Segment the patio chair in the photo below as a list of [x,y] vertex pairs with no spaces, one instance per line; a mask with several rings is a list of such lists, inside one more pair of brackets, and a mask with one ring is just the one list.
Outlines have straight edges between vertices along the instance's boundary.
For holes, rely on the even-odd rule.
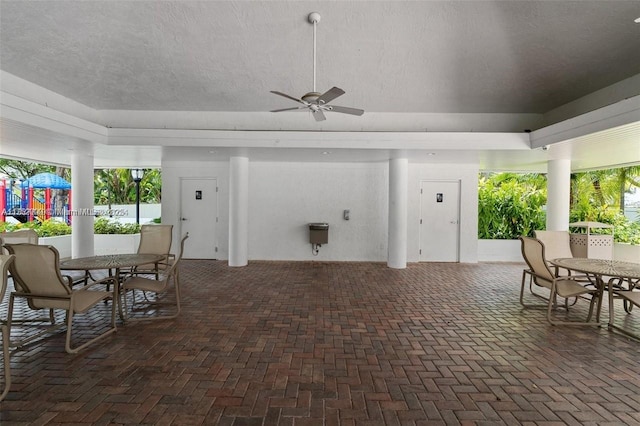
[[[520,237],[522,255],[529,268],[523,271],[520,295],[520,303],[524,308],[539,307],[547,307],[547,320],[553,325],[599,325],[602,292],[602,288],[592,288],[583,286],[571,277],[558,277],[551,271],[545,256],[545,246],[540,240],[529,237]],[[582,322],[572,321],[558,321],[553,319],[552,310],[556,305],[557,296],[565,299],[565,309],[569,310],[568,299],[575,297],[583,297],[590,296],[590,304],[589,311],[586,321]],[[533,305],[524,303],[524,291],[527,278],[536,286],[540,288],[545,288],[550,292],[548,297],[533,293],[534,295],[547,301],[546,305]],[[597,301],[596,322],[590,322],[594,307]]]
[[156,264],[148,264],[135,267],[131,272],[135,274],[154,274],[158,280],[160,271],[170,267],[172,255],[170,253],[172,238],[172,231],[173,225],[166,225],[155,224],[151,225],[142,225],[140,228],[140,241],[137,253],[142,254],[157,254],[165,256],[164,260]]
[[[108,291],[94,290],[95,285],[104,284],[98,281],[78,289],[72,289],[72,280],[68,277],[64,277],[60,274],[59,265],[59,252],[52,246],[44,246],[29,244],[9,244],[4,246],[16,257],[10,267],[16,289],[10,296],[7,325],[11,329],[15,300],[17,298],[25,299],[29,308],[34,310],[47,309],[53,310],[61,309],[66,311],[66,335],[65,350],[69,353],[75,353],[100,339],[105,337],[116,331],[115,317],[117,300],[115,291]],[[102,301],[112,299],[110,327],[99,335],[76,347],[72,347],[72,329],[74,314],[84,313]],[[21,346],[60,326],[53,326],[18,343],[17,346]]]
[[[0,401],[2,401],[8,393],[10,388],[11,383],[10,354],[9,350],[10,346],[10,333],[9,328],[5,319],[0,319],[0,331],[2,334],[2,340],[4,372],[4,389],[0,395]],[[14,256],[10,255],[0,255],[0,273],[3,275],[0,278],[0,303],[4,300],[5,293],[7,286],[8,271],[9,265],[14,261]]]
[[628,287],[624,288],[623,281],[625,280],[617,279],[618,283],[615,283],[616,279],[610,277],[608,286],[609,300],[609,327],[617,329],[623,333],[640,340],[640,336],[632,333],[618,326],[614,325],[614,309],[613,304],[614,298],[622,299],[625,312],[628,314],[631,313],[633,305],[640,306],[640,292],[638,289],[639,281],[630,279],[627,280]]
[[[559,258],[574,258],[573,254],[571,250],[570,241],[570,234],[566,231],[558,231],[534,230],[534,236],[543,243],[545,251],[545,258],[548,264],[553,269],[555,277],[565,277],[570,276],[583,285],[589,285],[596,286],[596,282],[590,277],[584,274],[577,274],[573,271],[553,265],[548,260]],[[572,304],[578,302],[575,298]],[[529,289],[533,292],[532,288]]]
[[[574,257],[570,246],[570,234],[566,231],[558,231],[535,230],[534,233],[535,238],[539,240],[544,244],[545,250],[545,255],[547,260],[559,258],[570,258]],[[571,275],[571,271],[550,264],[548,265],[553,267],[557,276],[564,276]]]
[[156,294],[156,301],[150,301],[145,297],[145,301],[140,303],[149,306],[156,306],[161,304],[157,299],[159,294],[168,292],[172,281],[175,289],[176,306],[176,310],[174,314],[151,316],[128,318],[132,320],[144,320],[167,319],[175,318],[181,313],[180,296],[179,273],[179,263],[183,255],[185,242],[189,236],[187,232],[182,239],[180,245],[180,252],[169,268],[163,271],[160,279],[151,279],[143,276],[133,275],[124,281],[122,288],[122,293],[125,316],[127,312],[127,292],[132,291],[132,311],[135,307],[135,290],[140,290],[144,292],[151,292]]

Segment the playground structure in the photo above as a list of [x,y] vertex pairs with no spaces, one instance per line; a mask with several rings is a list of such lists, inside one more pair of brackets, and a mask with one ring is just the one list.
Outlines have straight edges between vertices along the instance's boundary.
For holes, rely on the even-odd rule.
[[[30,222],[37,218],[43,220],[53,217],[62,217],[67,223],[71,223],[71,184],[61,177],[51,173],[41,173],[24,180],[16,179],[0,179],[0,222],[5,222],[7,217],[12,217],[21,222]],[[52,190],[67,190],[67,203],[60,205],[52,195]]]

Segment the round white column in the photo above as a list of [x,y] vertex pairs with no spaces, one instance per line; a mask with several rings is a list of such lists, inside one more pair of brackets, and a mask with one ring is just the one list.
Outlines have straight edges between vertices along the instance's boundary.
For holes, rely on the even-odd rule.
[[230,157],[229,186],[229,258],[228,265],[236,267],[248,265],[248,182],[248,157]]
[[94,255],[94,216],[92,212],[94,208],[94,159],[93,154],[82,150],[77,150],[72,154],[71,163],[71,182],[72,186],[71,199],[71,206],[72,214],[71,218],[72,238],[72,258],[85,257]]
[[392,268],[401,269],[406,268],[407,258],[407,213],[408,191],[408,159],[403,158],[389,160],[389,203],[388,226],[388,267]]
[[546,229],[552,231],[567,231],[569,222],[570,212],[570,186],[571,160],[567,159],[560,159],[556,160],[549,160],[547,164],[547,208]]

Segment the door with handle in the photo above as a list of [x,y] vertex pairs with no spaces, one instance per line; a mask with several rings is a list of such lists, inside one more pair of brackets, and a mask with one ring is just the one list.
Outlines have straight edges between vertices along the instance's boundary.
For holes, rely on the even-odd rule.
[[213,178],[181,178],[180,234],[189,233],[189,238],[185,244],[184,257],[194,259],[217,259],[217,249],[216,226],[218,218],[217,179]]
[[421,181],[420,208],[420,261],[443,262],[459,262],[460,199],[460,181]]

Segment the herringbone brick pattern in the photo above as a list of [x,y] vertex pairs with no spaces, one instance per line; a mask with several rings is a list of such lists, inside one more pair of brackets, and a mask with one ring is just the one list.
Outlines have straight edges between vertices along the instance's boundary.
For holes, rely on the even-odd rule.
[[[640,425],[640,344],[602,327],[554,327],[547,324],[544,310],[522,310],[517,300],[523,264],[411,264],[406,270],[391,270],[381,263],[252,262],[244,268],[229,268],[224,261],[185,261],[182,266],[183,314],[176,320],[121,325],[116,334],[74,356],[64,353],[64,336],[59,334],[12,354],[13,389],[1,406],[1,425],[75,424],[120,425],[193,425],[208,424],[235,425]],[[81,338],[92,333],[93,324],[104,323],[108,305],[76,320]],[[640,311],[627,315],[618,310],[618,317],[631,329],[640,327]],[[568,316],[583,319],[588,303],[578,302]]]

